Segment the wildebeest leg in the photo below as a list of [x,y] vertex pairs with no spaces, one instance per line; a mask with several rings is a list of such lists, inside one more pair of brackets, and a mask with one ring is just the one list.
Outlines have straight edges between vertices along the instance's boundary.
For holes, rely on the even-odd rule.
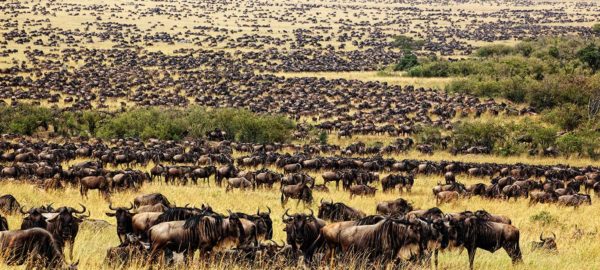
[[513,264],[519,263],[522,262],[522,255],[520,249],[518,241],[517,243],[509,243],[507,244],[503,247],[511,259]]
[[468,248],[469,262],[470,267],[469,269],[473,270],[473,266],[476,250],[478,248],[474,247],[470,247]]
[[436,248],[434,252],[434,261],[435,269],[437,270],[438,268],[438,256],[439,250]]

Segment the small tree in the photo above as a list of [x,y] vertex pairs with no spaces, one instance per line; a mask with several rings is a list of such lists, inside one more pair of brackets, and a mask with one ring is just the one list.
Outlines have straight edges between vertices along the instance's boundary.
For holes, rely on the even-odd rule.
[[596,24],[592,26],[592,30],[596,35],[600,35],[600,23],[596,23]]
[[579,58],[582,62],[587,64],[592,70],[595,73],[599,68],[600,70],[600,47],[599,47],[594,44],[589,44],[589,45],[579,51],[577,54]]
[[410,51],[405,51],[401,58],[399,62],[394,68],[394,70],[398,71],[399,70],[407,70],[419,64],[418,59],[416,55]]

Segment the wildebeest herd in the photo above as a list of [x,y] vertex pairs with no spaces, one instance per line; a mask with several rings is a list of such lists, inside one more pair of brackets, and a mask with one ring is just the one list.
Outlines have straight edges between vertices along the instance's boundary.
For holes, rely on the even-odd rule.
[[[539,203],[554,203],[574,207],[592,203],[590,193],[600,194],[600,167],[584,167],[432,161],[407,159],[403,160],[332,155],[319,155],[302,152],[304,148],[289,144],[254,145],[223,141],[190,140],[179,142],[152,140],[145,142],[137,140],[80,140],[61,144],[21,139],[17,143],[6,139],[3,144],[1,181],[32,184],[46,190],[76,189],[80,191],[83,204],[90,199],[87,190],[96,190],[105,201],[106,216],[113,218],[120,245],[109,249],[106,260],[109,265],[193,263],[195,253],[199,250],[202,261],[223,260],[246,265],[327,265],[333,260],[341,265],[367,262],[371,265],[427,265],[434,254],[450,248],[466,248],[472,266],[476,248],[493,251],[503,248],[514,263],[522,261],[519,230],[507,216],[491,214],[484,210],[455,212],[442,212],[439,207],[419,209],[406,199],[400,198],[371,205],[370,215],[341,201],[320,198],[316,216],[311,208],[316,202],[314,193],[327,196],[331,188],[347,191],[350,203],[355,196],[373,196],[378,192],[410,195],[421,177],[436,177],[439,184],[433,188],[430,198],[440,205],[463,197],[467,200],[474,196],[495,200],[529,198],[530,208]],[[5,218],[0,224],[4,230],[14,229],[0,234],[3,250],[10,251],[6,261],[9,265],[26,263],[53,268],[70,267],[63,255],[64,247],[71,247],[68,258],[72,259],[79,226],[84,221],[96,222],[82,204],[79,208],[49,205],[24,206],[11,194],[0,197],[0,207],[4,215],[23,215],[20,230],[9,228]],[[160,193],[142,195],[131,199],[128,206],[114,206],[111,199],[123,192],[134,192],[154,182],[164,186],[202,186],[225,190],[225,195],[238,189],[280,194],[280,205],[266,205],[254,213],[218,212],[205,203],[200,206],[177,205]],[[557,239],[555,234],[531,245],[536,249],[557,250]],[[279,221],[282,227],[276,229],[271,212],[276,208],[287,209]],[[287,203],[290,199],[306,208],[304,212],[290,213]],[[283,245],[273,241],[274,230],[285,230],[286,240]],[[465,186],[459,179],[488,177],[487,181]],[[76,159],[87,160],[82,162],[72,162]]]
[[[600,5],[593,0],[561,1],[508,0],[368,0],[266,1],[244,0],[222,1],[62,1],[10,1],[1,5],[0,26],[0,106],[15,106],[22,103],[53,107],[58,111],[95,110],[108,115],[138,107],[198,105],[211,108],[244,108],[259,114],[281,114],[298,123],[288,143],[254,144],[226,140],[224,130],[209,131],[204,138],[181,137],[182,141],[61,137],[46,123],[39,123],[43,138],[4,134],[0,139],[0,255],[6,265],[25,265],[29,268],[77,269],[81,257],[83,268],[203,267],[208,268],[396,268],[463,267],[446,264],[465,248],[472,269],[477,248],[493,252],[503,248],[513,264],[536,259],[535,254],[554,255],[578,251],[579,239],[590,240],[592,248],[598,235],[574,215],[594,213],[593,199],[600,196],[600,168],[596,166],[542,165],[535,157],[559,157],[558,148],[537,143],[528,135],[516,140],[530,151],[529,163],[466,161],[465,155],[491,155],[492,147],[475,143],[455,144],[451,133],[463,120],[537,115],[537,108],[420,87],[395,85],[384,82],[310,77],[313,72],[377,71],[399,61],[403,54],[398,35],[415,38],[412,50],[419,56],[455,58],[470,54],[481,44],[510,42],[540,36],[593,36],[591,25],[600,20]],[[429,127],[439,128],[445,133],[433,143],[416,139],[416,133]],[[600,268],[584,256],[568,259],[581,268]],[[564,227],[581,224],[568,240]],[[314,134],[324,134],[336,142],[322,143]],[[434,155],[449,151],[453,160],[441,160]],[[103,257],[103,263],[90,263],[90,257]],[[558,268],[573,264],[551,264]],[[289,72],[307,72],[305,76]]]

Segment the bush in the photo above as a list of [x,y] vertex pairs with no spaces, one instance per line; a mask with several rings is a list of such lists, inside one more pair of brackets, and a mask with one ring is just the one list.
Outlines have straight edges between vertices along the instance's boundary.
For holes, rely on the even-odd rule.
[[501,56],[512,54],[515,52],[513,48],[509,46],[505,45],[490,45],[488,46],[484,46],[476,50],[475,55],[479,57]]
[[416,139],[418,143],[429,144],[438,144],[440,143],[442,139],[442,135],[440,129],[432,126],[422,126],[417,129],[416,134]]
[[578,52],[577,54],[580,60],[591,68],[593,72],[595,72],[600,69],[600,46],[596,46],[595,44],[589,44],[589,45],[579,51]]
[[51,110],[46,108],[22,104],[15,107],[0,106],[0,133],[13,133],[25,135],[32,135],[40,128],[47,130],[53,123],[54,118]]
[[419,64],[417,57],[414,53],[410,52],[405,52],[401,58],[399,62],[394,68],[395,71],[404,70],[410,69],[411,68]]
[[546,211],[542,211],[534,215],[530,216],[530,221],[534,223],[539,223],[542,225],[547,225],[554,224],[558,223],[558,219],[548,212]]
[[455,147],[476,146],[484,146],[494,150],[494,146],[499,143],[501,139],[506,138],[507,132],[503,126],[495,123],[482,121],[476,121],[474,122],[465,122],[458,125],[454,130],[454,134],[453,138]]
[[557,125],[564,130],[571,131],[577,128],[582,122],[584,118],[582,111],[577,105],[571,104],[566,104],[562,106],[557,107],[550,111],[545,114],[543,118],[546,121]]

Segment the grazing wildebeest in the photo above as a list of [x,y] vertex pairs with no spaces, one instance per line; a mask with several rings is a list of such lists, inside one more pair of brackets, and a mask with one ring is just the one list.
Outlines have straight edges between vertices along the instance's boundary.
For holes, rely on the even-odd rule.
[[389,262],[400,259],[400,254],[406,253],[401,250],[409,251],[412,254],[419,254],[420,240],[418,228],[406,220],[393,218],[387,218],[382,221],[371,225],[353,226],[343,229],[339,232],[339,242],[342,252],[350,256],[357,255],[363,256],[371,262],[378,261],[384,265]]
[[221,167],[216,170],[216,174],[215,179],[216,183],[220,188],[223,179],[228,179],[237,175],[239,171],[232,164],[228,164],[226,165]]
[[532,250],[542,250],[552,252],[557,254],[558,250],[556,242],[556,236],[553,232],[551,237],[543,237],[543,231],[540,235],[539,242],[533,241],[532,244]]
[[298,163],[294,163],[296,164],[288,164],[283,167],[284,173],[288,174],[292,173],[296,173],[300,171],[302,169],[302,165]]
[[402,198],[397,199],[392,201],[387,201],[379,202],[376,207],[376,212],[381,215],[398,216],[402,216],[409,212],[413,210],[412,204]]
[[572,206],[576,208],[582,204],[587,202],[590,206],[592,204],[590,195],[586,194],[575,194],[573,195],[565,195],[558,197],[558,201],[556,202],[560,205],[565,206]]
[[239,188],[243,190],[251,188],[254,189],[255,185],[249,180],[243,177],[236,177],[234,178],[230,178],[226,180],[226,184],[227,184],[225,191],[225,192],[229,192],[235,188]]
[[281,185],[280,189],[281,193],[281,203],[284,207],[290,197],[297,200],[297,206],[301,201],[307,204],[312,204],[313,198],[311,189],[308,185],[306,181],[301,182],[301,183],[293,185]]
[[456,191],[441,191],[435,195],[436,199],[436,205],[440,205],[440,204],[452,202],[458,200],[459,196],[459,193]]
[[193,255],[194,251],[200,249],[202,256],[211,251],[217,245],[226,239],[236,237],[238,238],[238,243],[243,243],[245,239],[244,230],[240,220],[236,215],[231,215],[227,218],[216,215],[204,216],[206,215],[196,215],[186,220],[165,222],[153,226],[148,232],[151,245],[150,259],[155,260],[158,253],[167,249],[179,253],[183,252],[185,260],[189,261],[193,260]]
[[197,179],[202,178],[210,187],[209,180],[210,176],[216,173],[216,167],[214,166],[205,166],[207,167],[198,168],[194,169],[190,174],[192,180],[194,184],[197,184]]
[[268,186],[266,187],[272,188],[274,184],[275,183],[281,181],[282,175],[271,171],[263,171],[258,173],[255,177],[255,179],[257,187]]
[[323,181],[324,179],[324,184],[326,184],[329,182],[335,182],[336,184],[336,189],[339,189],[339,183],[342,178],[342,176],[340,173],[336,172],[328,171],[329,172],[324,172],[322,175]]
[[141,195],[135,198],[133,203],[135,208],[146,205],[154,205],[160,203],[168,207],[171,207],[171,204],[167,198],[163,195],[159,193],[151,193],[153,194],[149,194]]
[[13,214],[20,209],[20,205],[16,199],[13,195],[8,194],[0,197],[0,212],[1,212],[8,215]]
[[520,233],[518,229],[512,225],[490,221],[485,218],[473,215],[463,220],[460,229],[459,235],[461,235],[459,242],[468,250],[470,269],[473,269],[473,265],[476,249],[479,248],[486,250],[490,252],[494,252],[501,248],[504,249],[512,260],[513,264],[518,263],[522,261],[522,256],[519,244]]
[[80,195],[87,199],[88,197],[87,192],[91,189],[95,189],[99,190],[102,195],[107,199],[109,198],[110,194],[110,182],[106,177],[102,176],[87,176],[80,179]]
[[372,197],[376,195],[375,194],[377,190],[377,188],[368,186],[369,185],[364,185],[360,184],[362,185],[354,185],[349,188],[350,195],[350,199],[352,199],[354,195],[355,196],[368,196]]
[[5,263],[9,265],[22,265],[27,263],[27,269],[31,269],[39,267],[50,269],[77,269],[77,263],[72,265],[67,265],[63,255],[58,244],[53,237],[47,230],[40,228],[34,228],[25,230],[6,231],[0,232],[0,250],[2,251]]
[[321,199],[319,208],[318,213],[318,218],[334,222],[341,221],[347,221],[361,219],[367,215],[361,211],[346,205],[346,204],[339,202],[337,203],[324,201]]
[[529,204],[530,206],[534,204],[541,203],[550,203],[558,201],[558,196],[553,190],[551,191],[541,191],[533,192],[529,195],[530,197]]
[[109,204],[109,209],[115,211],[114,213],[107,212],[106,215],[110,217],[115,217],[117,222],[117,234],[121,244],[123,244],[126,238],[126,235],[133,233],[133,225],[132,220],[133,214],[129,211],[133,209],[132,203],[129,208],[121,207],[113,208],[112,203]]

